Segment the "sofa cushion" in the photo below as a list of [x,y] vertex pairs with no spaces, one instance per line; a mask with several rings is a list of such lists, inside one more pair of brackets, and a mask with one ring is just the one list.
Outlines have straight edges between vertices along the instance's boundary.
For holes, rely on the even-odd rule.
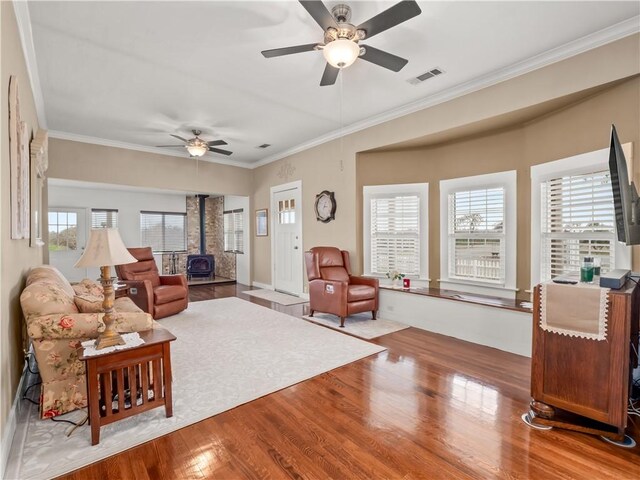
[[349,302],[353,302],[365,300],[374,299],[375,297],[375,288],[371,286],[365,285],[349,285],[348,289],[347,300]]
[[26,283],[27,286],[40,281],[48,281],[57,284],[65,293],[71,297],[74,297],[74,292],[70,284],[64,276],[55,267],[48,265],[40,265],[42,266],[35,267],[30,270]]
[[103,302],[104,298],[103,296],[85,295],[77,295],[74,297],[74,301],[80,313],[98,313],[103,312]]
[[98,283],[92,280],[88,279],[83,279],[81,282],[72,284],[71,286],[76,295],[80,295],[103,296],[103,287]]
[[154,304],[158,305],[167,303],[178,300],[184,300],[186,295],[185,289],[180,285],[166,285],[154,288]]
[[66,314],[79,313],[73,299],[73,296],[69,296],[65,290],[57,283],[52,282],[48,280],[44,280],[31,284],[25,288],[20,297],[20,301],[25,318],[56,314]]
[[130,297],[121,297],[116,299],[115,298],[114,306],[114,310],[118,313],[136,313],[143,312],[133,301]]

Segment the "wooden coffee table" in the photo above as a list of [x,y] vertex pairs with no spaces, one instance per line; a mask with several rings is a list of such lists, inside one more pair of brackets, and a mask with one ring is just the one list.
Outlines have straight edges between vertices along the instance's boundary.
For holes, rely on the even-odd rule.
[[141,338],[146,342],[142,345],[97,356],[84,356],[84,349],[80,350],[79,359],[86,362],[86,367],[89,419],[91,427],[92,446],[99,443],[100,427],[154,408],[164,406],[167,418],[172,416],[172,404],[170,343],[177,338],[167,330],[162,328],[139,332]]

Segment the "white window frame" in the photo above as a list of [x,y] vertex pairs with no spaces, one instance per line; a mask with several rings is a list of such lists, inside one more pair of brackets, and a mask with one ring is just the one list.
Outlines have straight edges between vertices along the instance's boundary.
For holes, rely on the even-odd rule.
[[[472,293],[499,296],[505,298],[514,298],[517,291],[516,285],[517,221],[517,174],[515,170],[444,180],[440,180],[440,288],[444,288]],[[461,191],[484,189],[503,188],[505,205],[504,214],[505,270],[505,279],[504,284],[497,284],[480,280],[468,280],[449,277],[449,195]]]
[[378,274],[374,275],[371,271],[371,199],[376,197],[396,195],[417,195],[419,198],[419,205],[420,217],[419,221],[420,235],[420,248],[419,246],[420,257],[419,261],[420,267],[420,272],[418,277],[412,276],[407,277],[422,282],[429,282],[428,273],[429,231],[429,216],[428,207],[429,183],[416,183],[414,184],[404,184],[390,185],[368,186],[363,186],[363,240],[364,262],[364,275],[382,278],[387,278]]
[[[224,249],[225,253],[243,254],[246,247],[244,247],[244,211],[241,207],[240,209],[228,210],[223,211],[223,237]],[[231,231],[227,231],[227,218],[229,218],[229,222],[231,225]],[[228,235],[232,237],[232,242],[227,242]]]
[[[118,228],[118,213],[119,213],[118,209],[98,208],[91,208],[90,211],[91,223],[90,221],[91,228]],[[103,227],[94,226],[94,214],[99,214],[104,212],[108,218],[108,213],[115,214],[113,217],[115,221],[115,225]]]
[[[143,232],[143,220],[142,222],[143,215],[162,215],[162,225],[163,229],[162,244],[166,243],[165,230],[165,221],[164,217],[169,216],[179,216],[184,217],[184,249],[180,250],[175,250],[176,253],[186,253],[188,246],[188,235],[187,214],[183,212],[153,211],[144,210],[139,212],[139,225],[140,243],[144,245]],[[172,253],[174,250],[155,250],[152,245],[152,252],[155,254]],[[149,244],[144,246],[150,246]]]
[[[606,148],[538,165],[531,166],[531,288],[540,282],[542,255],[542,209],[541,184],[549,180],[561,176],[581,175],[609,169],[609,148]],[[615,268],[624,269],[631,269],[631,248],[616,240],[618,234],[614,233],[616,239],[614,243],[614,254]],[[627,155],[629,170],[632,165],[631,156]],[[623,147],[627,153],[630,145],[626,143]],[[633,179],[631,170],[628,178]]]

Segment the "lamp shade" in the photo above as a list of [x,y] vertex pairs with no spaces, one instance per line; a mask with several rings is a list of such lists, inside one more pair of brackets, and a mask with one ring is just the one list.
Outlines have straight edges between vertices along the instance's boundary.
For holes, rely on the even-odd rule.
[[347,39],[337,39],[327,44],[323,49],[323,54],[327,62],[334,67],[342,69],[348,67],[353,64],[359,55],[360,49],[358,45],[354,41]]
[[78,261],[74,266],[77,268],[84,267],[97,267],[127,264],[137,262],[137,259],[130,254],[126,248],[116,228],[100,228],[98,229],[91,229],[89,239],[86,247],[82,255]]

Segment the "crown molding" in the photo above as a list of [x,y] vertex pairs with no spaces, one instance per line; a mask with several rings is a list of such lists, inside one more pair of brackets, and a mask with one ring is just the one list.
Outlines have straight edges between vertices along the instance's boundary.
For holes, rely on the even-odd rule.
[[386,122],[457,98],[508,80],[610,43],[640,32],[640,16],[636,16],[624,21],[547,51],[543,53],[500,69],[416,101],[331,132],[281,152],[272,155],[252,164],[252,168],[256,168],[339,138]]
[[27,70],[35,105],[39,128],[47,130],[47,125],[44,101],[39,77],[31,24],[28,2],[24,1],[13,0],[13,5]]
[[[65,140],[98,145],[103,146],[130,150],[181,158],[192,158],[182,153],[159,148],[111,140],[61,131],[49,130],[49,138]],[[202,161],[248,169],[254,168],[252,166],[236,161],[221,159],[213,159],[209,156],[198,157]]]

